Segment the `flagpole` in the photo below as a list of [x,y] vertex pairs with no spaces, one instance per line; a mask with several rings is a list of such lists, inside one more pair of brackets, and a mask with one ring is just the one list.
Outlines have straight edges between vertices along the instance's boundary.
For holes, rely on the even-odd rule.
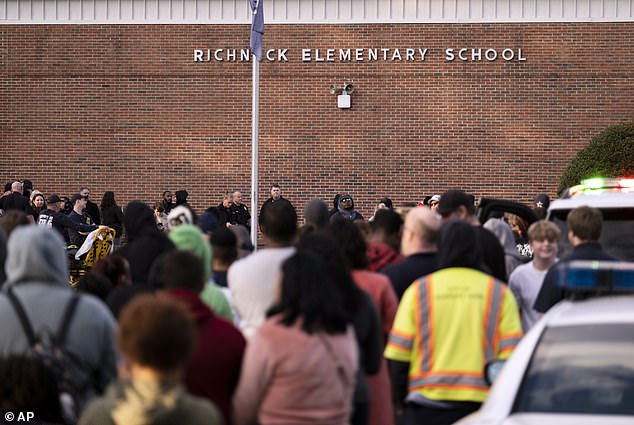
[[251,186],[252,190],[251,201],[252,214],[251,221],[251,241],[255,251],[257,250],[258,228],[258,169],[259,165],[258,161],[259,143],[259,70],[259,62],[254,55],[252,58],[253,62],[252,67],[252,147],[251,154],[252,158],[251,171]]
[[255,251],[257,250],[258,228],[258,176],[259,128],[259,67],[262,56],[262,36],[264,32],[264,25],[263,0],[249,0],[252,21],[250,37],[250,44],[252,64],[252,158],[251,171],[252,169],[251,184],[251,206],[252,210],[251,223],[251,241]]

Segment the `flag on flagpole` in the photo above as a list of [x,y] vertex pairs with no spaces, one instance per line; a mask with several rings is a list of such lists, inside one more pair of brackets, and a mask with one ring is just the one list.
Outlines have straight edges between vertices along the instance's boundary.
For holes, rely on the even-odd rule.
[[263,0],[249,0],[252,13],[252,25],[250,37],[250,47],[252,52],[256,57],[258,61],[262,61],[262,38],[264,31]]

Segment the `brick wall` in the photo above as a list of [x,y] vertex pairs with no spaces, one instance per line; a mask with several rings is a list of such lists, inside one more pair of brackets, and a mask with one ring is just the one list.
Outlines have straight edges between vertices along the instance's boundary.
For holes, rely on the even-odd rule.
[[[285,196],[301,207],[310,197],[320,197],[330,203],[335,192],[349,191],[366,219],[381,196],[391,196],[397,205],[452,188],[462,188],[478,196],[498,196],[528,202],[535,193],[555,194],[560,174],[574,154],[604,127],[634,119],[634,27],[632,23],[590,23],[580,24],[352,25],[267,25],[265,48],[288,48],[288,62],[262,62],[260,70],[260,203],[266,198],[270,182],[280,182]],[[249,26],[128,26],[4,25],[0,27],[0,181],[28,178],[44,193],[72,194],[82,185],[89,185],[96,200],[107,190],[114,190],[120,205],[134,199],[155,201],[163,190],[188,189],[192,204],[199,210],[219,203],[224,192],[241,189],[249,199],[251,151],[251,64],[247,62],[193,62],[193,49],[248,48]],[[301,62],[300,48],[429,48],[424,61]],[[521,48],[525,61],[446,62],[444,48]],[[339,110],[327,87],[353,80],[352,109]]]

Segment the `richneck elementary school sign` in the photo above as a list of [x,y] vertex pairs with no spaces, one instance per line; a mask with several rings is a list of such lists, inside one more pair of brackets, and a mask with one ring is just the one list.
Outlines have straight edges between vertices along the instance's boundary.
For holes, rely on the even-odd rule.
[[[524,63],[527,59],[521,48],[466,48],[457,48],[434,49],[424,48],[334,48],[319,49],[303,48],[296,51],[288,49],[268,49],[263,56],[263,60],[270,62],[289,62],[293,60],[300,60],[305,63],[350,62],[376,62],[380,61],[403,62],[424,62],[429,59],[443,57],[445,62],[492,62],[499,61]],[[216,49],[193,49],[193,62],[249,62],[251,58],[250,49],[214,48]]]

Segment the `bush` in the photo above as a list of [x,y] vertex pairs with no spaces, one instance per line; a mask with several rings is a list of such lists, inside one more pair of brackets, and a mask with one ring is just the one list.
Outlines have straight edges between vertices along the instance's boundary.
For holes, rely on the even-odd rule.
[[567,167],[560,180],[559,191],[571,186],[578,184],[584,179],[595,177],[618,177],[625,176],[634,177],[634,122],[609,127],[592,139],[588,146],[578,152],[576,156]]

